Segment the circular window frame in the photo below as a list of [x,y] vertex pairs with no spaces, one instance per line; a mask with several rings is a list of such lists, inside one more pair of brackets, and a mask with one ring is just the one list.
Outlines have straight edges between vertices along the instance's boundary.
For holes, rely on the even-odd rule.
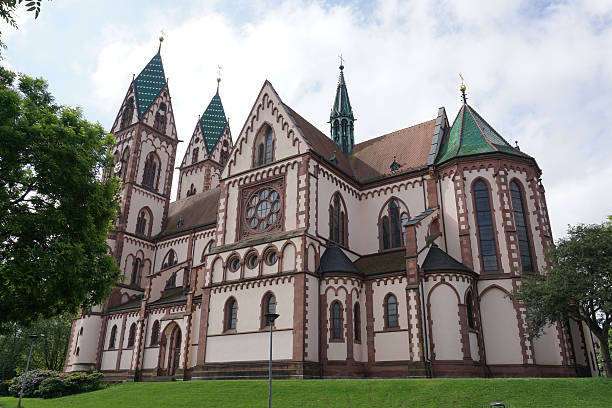
[[[282,196],[276,186],[264,186],[250,193],[245,204],[245,210],[243,215],[246,227],[252,233],[262,233],[270,231],[279,225],[282,219],[283,207]],[[275,198],[271,198],[274,194]]]
[[[257,252],[253,251],[249,253],[248,253],[246,257],[244,258],[246,259],[245,264],[247,268],[251,270],[256,269],[259,265],[260,260],[258,255]],[[254,259],[254,264],[252,264],[252,263]]]
[[235,272],[239,271],[241,265],[240,258],[237,256],[232,256],[228,261],[228,265],[227,269],[231,272]]
[[[263,259],[266,265],[271,266],[275,265],[278,261],[278,251],[273,248],[268,250],[264,253],[264,255]],[[273,254],[275,257],[274,261],[270,263],[270,259],[269,259]]]

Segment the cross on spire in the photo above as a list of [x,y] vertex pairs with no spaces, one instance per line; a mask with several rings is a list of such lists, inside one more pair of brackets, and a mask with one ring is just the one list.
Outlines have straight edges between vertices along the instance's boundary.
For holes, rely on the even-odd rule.
[[466,93],[466,87],[464,83],[464,79],[461,73],[459,73],[459,75],[461,79],[460,91],[462,92],[462,100],[465,105],[467,100]]
[[217,93],[219,89],[219,84],[221,81],[221,72],[222,68],[219,64],[218,66],[217,73]]
[[158,53],[161,49],[161,45],[164,40],[165,33],[163,29],[161,31],[160,29],[159,46]]
[[344,67],[343,62],[344,64],[344,59],[341,53],[338,57],[339,57],[340,61],[340,68],[342,71]]

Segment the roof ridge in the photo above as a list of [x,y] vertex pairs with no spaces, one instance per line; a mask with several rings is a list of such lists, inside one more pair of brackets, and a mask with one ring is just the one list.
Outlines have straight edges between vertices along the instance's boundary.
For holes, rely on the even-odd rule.
[[464,120],[465,116],[465,108],[466,104],[465,103],[462,107],[461,112],[461,117],[459,133],[459,138],[456,151],[455,152],[453,156],[456,158],[461,148],[461,144],[463,129]]
[[356,147],[382,138],[390,135],[396,133],[413,128],[420,126],[423,126],[430,122],[434,121],[435,123],[436,119],[435,118],[420,123],[403,128],[393,131],[361,142],[357,144],[355,144],[353,151],[354,151]]

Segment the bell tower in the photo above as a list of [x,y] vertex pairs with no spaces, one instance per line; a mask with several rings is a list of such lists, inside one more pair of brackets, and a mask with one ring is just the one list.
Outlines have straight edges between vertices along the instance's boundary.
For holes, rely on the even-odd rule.
[[354,146],[354,118],[343,73],[344,67],[342,60],[341,56],[341,65],[339,66],[340,72],[335,99],[330,116],[331,136],[333,141],[339,146],[342,152],[348,155],[351,153]]

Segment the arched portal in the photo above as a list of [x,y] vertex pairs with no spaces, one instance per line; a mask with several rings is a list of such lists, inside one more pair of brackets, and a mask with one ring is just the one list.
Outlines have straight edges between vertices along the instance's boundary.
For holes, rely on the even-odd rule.
[[175,323],[170,323],[165,329],[161,337],[159,354],[158,359],[158,375],[164,375],[171,376],[175,375],[178,368],[179,368],[182,339],[182,333],[180,327]]

